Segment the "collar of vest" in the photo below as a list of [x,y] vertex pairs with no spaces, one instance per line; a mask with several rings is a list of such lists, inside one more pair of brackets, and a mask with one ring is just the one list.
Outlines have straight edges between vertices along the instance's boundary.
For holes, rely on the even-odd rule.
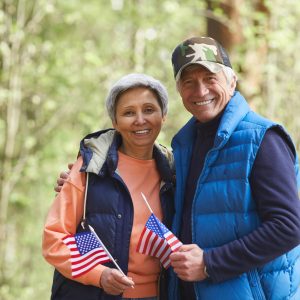
[[82,167],[80,171],[85,172],[96,173],[94,174],[101,175],[104,171],[102,169],[107,159],[108,153],[110,148],[114,141],[115,133],[115,129],[108,129],[88,134],[80,143],[80,154],[83,159],[83,163]]
[[[80,143],[80,154],[83,158],[83,165],[80,172],[90,172],[99,176],[103,176],[108,173],[111,175],[116,171],[118,163],[118,149],[122,142],[122,137],[115,129],[107,129],[87,135]],[[157,167],[163,181],[166,182],[173,182],[175,177],[173,154],[165,147],[157,143],[154,143],[153,157],[157,163]]]
[[[216,147],[225,142],[229,137],[235,129],[240,122],[246,115],[250,110],[250,108],[243,96],[240,93],[236,91],[232,97],[229,101],[222,115],[219,127],[217,131],[215,140],[214,145]],[[178,146],[182,147],[186,147],[188,145],[194,140],[196,132],[196,118],[192,117],[187,123],[174,137],[172,141],[172,148],[174,149]]]

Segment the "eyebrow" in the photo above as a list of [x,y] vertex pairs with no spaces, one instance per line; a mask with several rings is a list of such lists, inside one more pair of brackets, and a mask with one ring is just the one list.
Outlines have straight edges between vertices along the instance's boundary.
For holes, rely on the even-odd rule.
[[[155,106],[155,103],[149,102],[145,102],[147,103],[143,103],[142,106],[150,105]],[[128,105],[130,106],[124,106],[121,108],[125,109],[130,108],[134,108],[137,106],[133,105]],[[158,105],[160,104],[158,103],[157,103]]]

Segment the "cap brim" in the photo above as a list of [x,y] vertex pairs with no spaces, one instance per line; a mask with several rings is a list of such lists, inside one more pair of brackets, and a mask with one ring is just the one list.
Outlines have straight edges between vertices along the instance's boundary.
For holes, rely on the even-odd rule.
[[201,65],[207,69],[211,72],[213,73],[217,73],[221,71],[223,66],[221,64],[209,61],[198,61],[194,62],[190,62],[181,67],[176,76],[175,79],[177,81],[179,80],[182,72],[187,66],[195,64],[200,65]]

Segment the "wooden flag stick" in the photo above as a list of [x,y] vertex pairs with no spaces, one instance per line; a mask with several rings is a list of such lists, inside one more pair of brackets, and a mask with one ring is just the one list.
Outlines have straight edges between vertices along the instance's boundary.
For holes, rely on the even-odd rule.
[[153,215],[153,212],[144,194],[141,192],[141,194],[148,208]]
[[123,276],[126,276],[122,270],[112,256],[105,246],[102,242],[101,240],[95,231],[92,226],[88,225],[89,228],[103,248],[104,250],[107,254],[111,260],[115,265],[120,272],[121,272]]

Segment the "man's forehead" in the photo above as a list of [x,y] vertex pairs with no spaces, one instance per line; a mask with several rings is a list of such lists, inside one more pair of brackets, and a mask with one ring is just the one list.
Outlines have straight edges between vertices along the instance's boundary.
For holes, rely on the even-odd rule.
[[197,73],[197,72],[205,74],[217,74],[212,72],[203,66],[198,64],[193,64],[188,66],[182,71],[181,78],[181,79],[191,74],[192,73]]

